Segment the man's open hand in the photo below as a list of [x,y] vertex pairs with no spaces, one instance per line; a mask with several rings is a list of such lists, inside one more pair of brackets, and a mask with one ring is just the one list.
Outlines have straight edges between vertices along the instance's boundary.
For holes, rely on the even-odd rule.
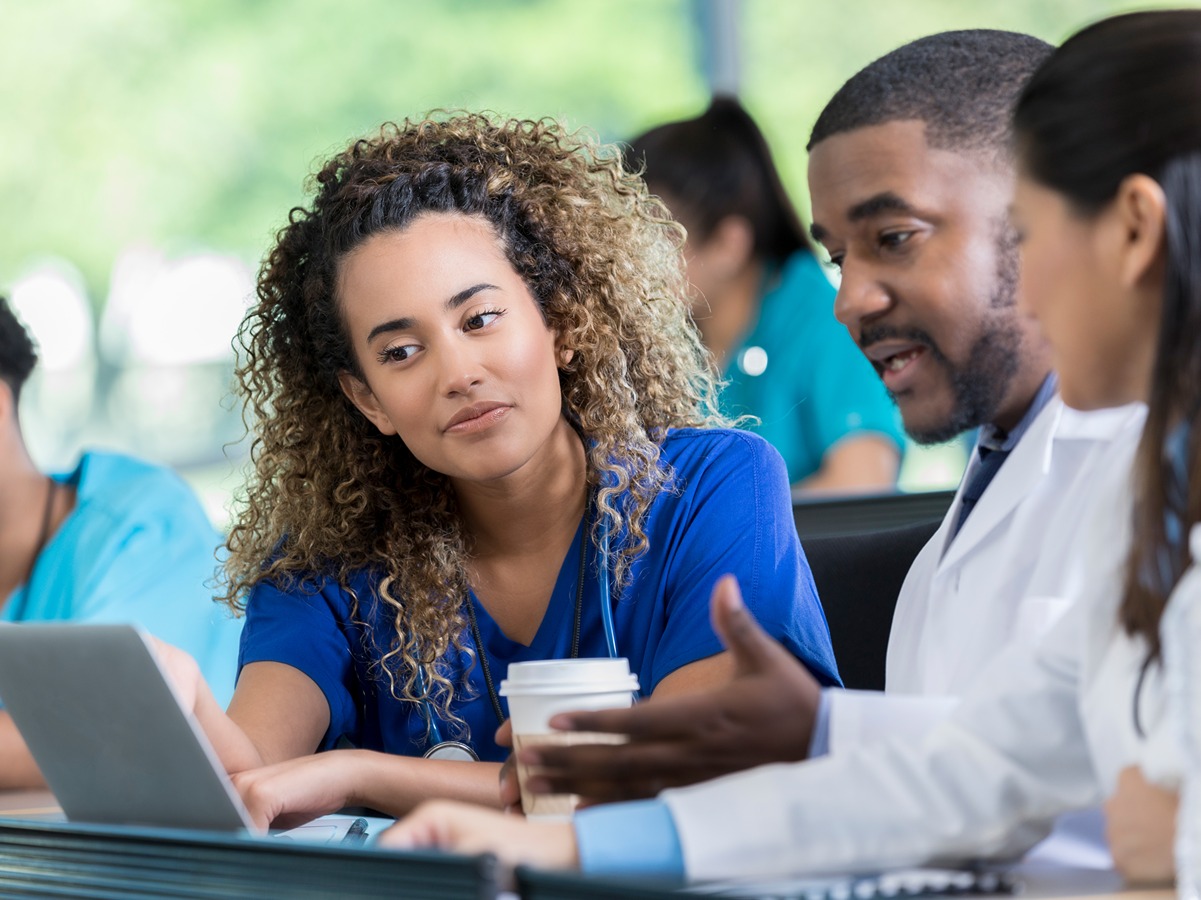
[[538,793],[577,793],[590,803],[655,796],[663,788],[690,784],[766,763],[804,759],[807,755],[820,696],[820,684],[793,655],[763,631],[742,602],[736,579],[726,575],[715,586],[711,602],[712,625],[735,660],[735,672],[730,682],[706,692],[656,699],[625,709],[560,714],[550,720],[553,728],[574,731],[628,734],[628,744],[542,745],[521,750],[521,761],[542,768],[528,783]]

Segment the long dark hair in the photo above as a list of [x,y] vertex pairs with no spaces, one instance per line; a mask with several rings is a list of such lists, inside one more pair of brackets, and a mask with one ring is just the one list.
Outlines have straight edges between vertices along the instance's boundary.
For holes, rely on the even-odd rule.
[[1066,197],[1082,215],[1095,214],[1113,198],[1124,178],[1141,173],[1158,181],[1166,198],[1166,255],[1161,318],[1149,397],[1149,413],[1136,460],[1132,545],[1128,561],[1120,620],[1129,634],[1142,636],[1150,647],[1149,661],[1160,657],[1159,622],[1169,595],[1190,562],[1188,531],[1201,517],[1201,476],[1201,446],[1194,423],[1201,406],[1201,9],[1135,13],[1107,19],[1074,35],[1053,53],[1027,84],[1015,111],[1015,133],[1021,165],[1030,177]]
[[811,249],[805,230],[782,183],[763,134],[744,107],[733,97],[717,96],[703,114],[690,119],[666,123],[652,129],[631,141],[627,155],[631,168],[642,171],[652,191],[665,194],[673,206],[673,212],[688,222],[694,238],[707,239],[722,219],[730,215],[740,215],[750,223],[754,234],[753,252],[757,258],[780,263],[799,249]]

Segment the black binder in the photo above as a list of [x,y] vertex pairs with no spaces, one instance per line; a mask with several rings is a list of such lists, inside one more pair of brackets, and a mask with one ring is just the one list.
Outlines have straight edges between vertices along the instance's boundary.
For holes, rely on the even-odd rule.
[[273,837],[243,837],[205,832],[69,823],[22,822],[0,821],[0,893],[1,897],[48,896],[118,900],[129,898],[277,898],[384,897],[417,900],[493,900],[497,892],[496,862],[492,856],[465,857],[439,853],[404,852],[340,845],[314,845]]

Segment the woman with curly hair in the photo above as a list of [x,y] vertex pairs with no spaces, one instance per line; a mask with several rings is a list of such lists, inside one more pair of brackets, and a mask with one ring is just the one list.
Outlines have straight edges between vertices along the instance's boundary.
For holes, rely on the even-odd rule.
[[[709,590],[723,573],[736,574],[757,617],[827,684],[838,681],[827,629],[793,525],[786,474],[780,456],[758,437],[726,428],[714,414],[714,376],[689,317],[679,229],[615,152],[550,123],[459,115],[392,126],[336,155],[318,174],[311,206],[293,211],[261,271],[258,299],[239,333],[246,354],[238,376],[256,422],[247,502],[230,535],[228,602],[246,611],[239,682],[227,715],[197,686],[196,709],[259,823],[294,820],[355,803],[398,814],[431,795],[498,804],[497,765],[507,752],[493,738],[506,713],[496,689],[511,661],[613,655],[627,656],[646,696],[684,692],[724,679],[730,666],[707,618]],[[453,749],[486,762],[464,763],[443,757]]]

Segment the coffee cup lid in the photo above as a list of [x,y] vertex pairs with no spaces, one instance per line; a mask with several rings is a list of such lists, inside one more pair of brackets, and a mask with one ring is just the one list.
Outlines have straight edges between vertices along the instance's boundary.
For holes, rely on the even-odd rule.
[[519,694],[602,693],[639,690],[638,677],[630,672],[628,660],[624,658],[586,658],[582,659],[563,659],[516,662],[509,665],[506,678],[500,683],[499,694],[503,696]]

